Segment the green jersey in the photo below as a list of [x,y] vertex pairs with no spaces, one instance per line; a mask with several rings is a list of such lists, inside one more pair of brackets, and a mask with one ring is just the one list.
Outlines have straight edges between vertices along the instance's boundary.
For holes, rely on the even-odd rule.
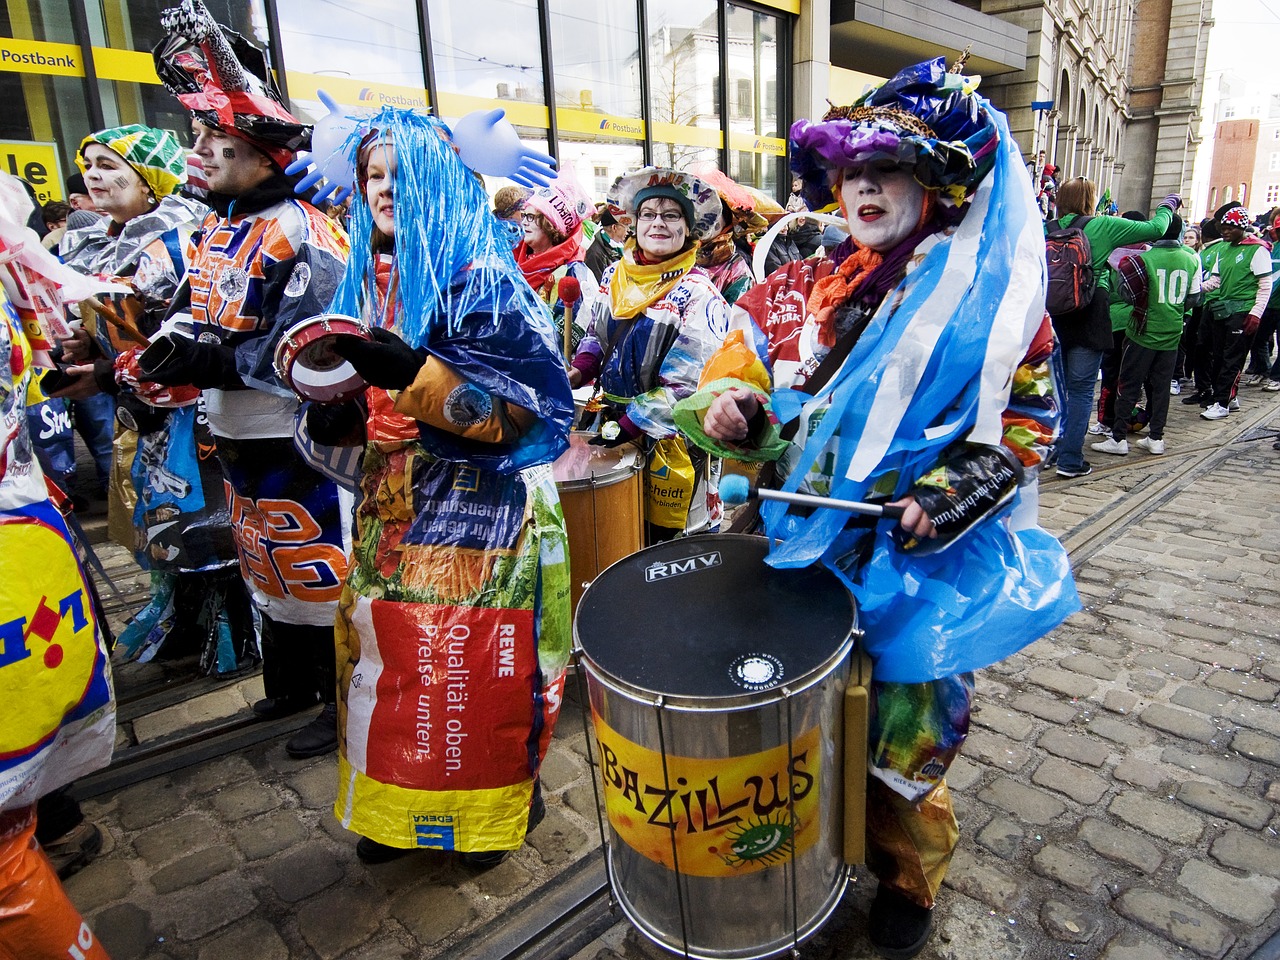
[[1126,336],[1141,346],[1160,351],[1177,350],[1182,334],[1188,295],[1200,291],[1199,269],[1201,264],[1194,251],[1175,240],[1159,242],[1138,256],[1146,279],[1147,301],[1144,330],[1139,334],[1136,319],[1131,319]]
[[1271,271],[1271,257],[1266,247],[1258,242],[1233,244],[1223,241],[1208,248],[1213,252],[1205,278],[1214,275],[1220,276],[1221,284],[1205,296],[1206,305],[1217,302],[1228,302],[1241,305],[1232,307],[1232,312],[1241,312],[1251,309],[1258,294],[1260,278],[1269,275]]

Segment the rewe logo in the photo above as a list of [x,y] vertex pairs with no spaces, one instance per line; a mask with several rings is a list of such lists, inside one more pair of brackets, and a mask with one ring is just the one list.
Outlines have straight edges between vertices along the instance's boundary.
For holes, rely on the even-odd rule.
[[669,562],[659,562],[652,564],[645,569],[645,577],[647,582],[652,582],[663,579],[707,569],[721,564],[721,554],[716,551]]

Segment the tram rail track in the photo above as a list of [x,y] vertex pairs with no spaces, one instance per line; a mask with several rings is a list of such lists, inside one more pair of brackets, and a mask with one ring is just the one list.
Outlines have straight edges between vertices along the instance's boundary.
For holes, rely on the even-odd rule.
[[[604,850],[598,847],[498,915],[447,946],[439,955],[456,960],[567,960],[626,920],[614,904],[607,881]],[[1264,425],[1275,416],[1270,407],[1240,421],[1236,434],[1229,442],[1203,442],[1157,458],[1116,458],[1116,462],[1097,465],[1090,478],[1101,479],[1159,464],[1159,471],[1146,474],[1059,536],[1077,568],[1238,452],[1238,444],[1268,441],[1279,431]],[[194,731],[187,731],[121,751],[109,767],[78,782],[73,792],[80,799],[99,797],[290,734],[310,721],[310,712],[273,721],[259,721],[246,714]],[[121,699],[118,713],[125,723],[150,711],[177,704],[194,693],[210,692],[226,681],[205,679],[176,684],[167,681],[143,688]],[[1279,933],[1264,944],[1250,960],[1280,960]],[[566,709],[577,710],[583,690],[567,697]]]

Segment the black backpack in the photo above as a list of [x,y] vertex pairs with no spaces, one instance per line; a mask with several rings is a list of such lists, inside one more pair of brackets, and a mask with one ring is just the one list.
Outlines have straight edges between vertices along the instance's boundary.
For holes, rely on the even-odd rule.
[[1046,238],[1046,256],[1048,267],[1048,286],[1046,298],[1046,310],[1055,317],[1078,311],[1090,304],[1098,282],[1092,263],[1091,245],[1084,231],[1086,224],[1092,220],[1093,216],[1077,216],[1068,227],[1062,228],[1058,219],[1049,223]]

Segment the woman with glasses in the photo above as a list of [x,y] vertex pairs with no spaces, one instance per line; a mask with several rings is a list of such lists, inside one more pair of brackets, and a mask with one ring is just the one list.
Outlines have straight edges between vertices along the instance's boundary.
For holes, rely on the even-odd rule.
[[713,238],[721,229],[721,198],[705,180],[677,170],[647,167],[617,178],[606,202],[611,216],[635,232],[626,242],[621,260],[604,273],[588,330],[573,358],[570,382],[574,387],[597,380],[605,405],[600,436],[591,442],[607,446],[639,441],[649,450],[657,441],[672,439],[681,467],[689,467],[698,481],[680,511],[650,512],[650,540],[661,540],[710,526],[718,521],[719,501],[708,475],[708,458],[698,450],[688,451],[675,429],[672,411],[676,401],[694,392],[702,368],[727,333],[728,304],[708,275],[695,265],[700,244]]
[[[585,264],[584,220],[595,208],[577,181],[571,165],[566,163],[561,168],[559,176],[550,185],[538,188],[524,200],[520,220],[523,238],[514,250],[516,261],[527,282],[550,307],[561,348],[567,361],[582,338],[589,315],[589,307],[598,286],[597,278]],[[577,291],[567,302],[561,294],[561,283],[567,276],[577,280]],[[572,328],[567,339],[565,335],[565,309],[572,309]]]

